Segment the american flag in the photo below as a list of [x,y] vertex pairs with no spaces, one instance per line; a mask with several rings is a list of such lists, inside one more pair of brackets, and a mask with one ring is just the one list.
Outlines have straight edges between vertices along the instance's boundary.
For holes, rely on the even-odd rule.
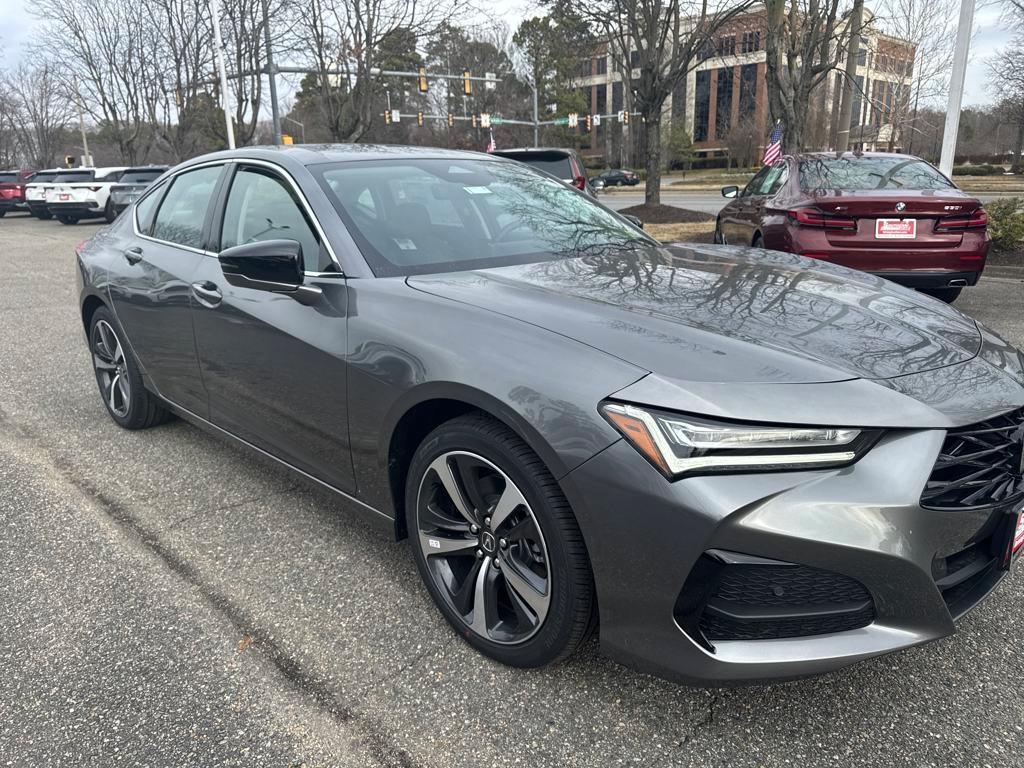
[[764,165],[769,165],[775,162],[781,157],[782,151],[781,143],[783,131],[781,121],[778,121],[775,126],[770,136],[769,141],[764,153],[762,163]]
[[486,152],[491,153],[497,150],[496,143],[493,132],[493,129],[489,129],[489,141],[487,145]]

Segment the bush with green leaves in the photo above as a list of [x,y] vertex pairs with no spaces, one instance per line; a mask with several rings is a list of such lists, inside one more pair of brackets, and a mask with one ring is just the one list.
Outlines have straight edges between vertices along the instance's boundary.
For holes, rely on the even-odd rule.
[[995,250],[1010,251],[1024,247],[1024,198],[1014,197],[1008,197],[991,201],[985,204],[985,209],[988,213],[989,220],[988,229],[992,239],[992,246]]

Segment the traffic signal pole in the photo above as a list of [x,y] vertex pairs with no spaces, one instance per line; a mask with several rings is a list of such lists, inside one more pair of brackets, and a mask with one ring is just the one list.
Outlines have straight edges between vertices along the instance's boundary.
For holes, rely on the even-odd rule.
[[271,36],[268,5],[268,0],[262,0],[262,8],[266,61],[266,70],[269,82],[269,92],[271,104],[274,140],[275,145],[282,145],[282,131],[276,84],[276,75],[278,71],[275,67],[272,53]]
[[219,5],[218,0],[210,0],[210,11],[212,19],[215,51],[221,90],[221,101],[224,114],[227,140],[229,149],[235,149],[235,140],[232,117],[229,105],[229,94],[219,16]]
[[976,0],[961,0],[959,21],[951,75],[949,96],[944,128],[939,170],[948,177],[952,176],[956,148],[971,35],[973,27],[973,18]]

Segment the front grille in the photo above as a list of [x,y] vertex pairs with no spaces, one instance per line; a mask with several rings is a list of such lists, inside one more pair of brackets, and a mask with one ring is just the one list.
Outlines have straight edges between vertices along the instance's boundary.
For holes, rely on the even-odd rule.
[[1008,503],[1024,495],[1024,477],[1022,473],[1022,447],[1024,443],[1024,408],[980,423],[948,431],[939,456],[921,498],[922,506],[939,509],[964,508]]
[[874,604],[868,591],[860,582],[832,571],[719,551],[712,551],[703,555],[688,579],[677,605],[677,621],[695,638],[713,648],[713,642],[729,640],[757,640],[817,635],[854,629],[869,625],[875,617]]

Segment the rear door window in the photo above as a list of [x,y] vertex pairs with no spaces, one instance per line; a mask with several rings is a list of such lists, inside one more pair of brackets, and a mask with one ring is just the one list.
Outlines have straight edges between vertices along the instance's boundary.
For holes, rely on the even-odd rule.
[[90,181],[94,179],[94,173],[91,169],[86,171],[71,171],[58,173],[54,181],[57,183],[73,183]]
[[154,222],[152,236],[168,242],[196,249],[203,249],[203,229],[212,196],[223,166],[217,165],[180,173],[173,181],[170,188],[164,196]]
[[152,170],[130,170],[125,172],[119,181],[123,184],[147,184],[153,182],[164,173],[164,169],[154,169]]
[[0,183],[10,183],[18,181],[18,174],[12,173],[0,173]]

